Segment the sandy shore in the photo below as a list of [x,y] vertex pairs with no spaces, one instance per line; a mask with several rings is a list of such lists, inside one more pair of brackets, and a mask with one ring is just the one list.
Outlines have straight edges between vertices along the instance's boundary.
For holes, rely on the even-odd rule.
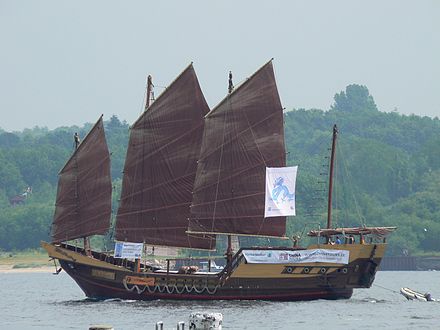
[[35,267],[23,268],[13,268],[13,265],[0,265],[0,273],[50,273],[54,272],[55,268],[50,266]]

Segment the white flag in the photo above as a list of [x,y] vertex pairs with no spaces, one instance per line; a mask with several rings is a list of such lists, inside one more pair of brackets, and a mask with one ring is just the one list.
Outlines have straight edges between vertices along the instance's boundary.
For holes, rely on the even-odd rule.
[[292,167],[266,168],[266,187],[265,210],[265,217],[271,217],[295,215],[296,214],[295,205],[295,190],[297,170],[298,166]]

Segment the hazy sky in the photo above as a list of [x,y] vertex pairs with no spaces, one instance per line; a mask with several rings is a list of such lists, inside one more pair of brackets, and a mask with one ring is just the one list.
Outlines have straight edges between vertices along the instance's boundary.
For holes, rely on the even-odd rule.
[[[227,90],[227,73],[233,71],[236,85],[273,57],[279,91],[284,107],[328,109],[333,102],[333,95],[353,83],[367,85],[381,111],[397,110],[401,113],[440,116],[440,1],[436,0],[375,0],[363,1],[349,0],[223,1],[124,1],[0,0],[0,127],[6,130],[20,130],[37,126],[52,128],[95,121],[103,113],[106,120],[113,114],[132,123],[141,112],[147,73],[153,75],[155,86],[167,86],[192,60],[209,106],[213,107],[223,98]],[[156,96],[163,90],[155,87]]]

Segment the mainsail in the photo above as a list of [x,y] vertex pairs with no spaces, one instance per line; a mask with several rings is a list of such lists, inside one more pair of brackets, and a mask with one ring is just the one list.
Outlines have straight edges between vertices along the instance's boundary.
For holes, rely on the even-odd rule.
[[192,193],[203,132],[203,119],[209,109],[201,90],[194,70],[191,63],[181,74],[140,117],[131,128],[130,137],[124,171],[122,191],[116,226],[116,239],[121,241],[140,242],[155,245],[208,249],[215,249],[215,237],[208,235],[187,235],[189,208],[192,198]]
[[60,172],[58,186],[55,212],[52,229],[52,238],[53,242],[65,241],[97,234],[104,234],[109,230],[111,210],[111,196],[112,190],[110,172],[110,157],[104,131],[102,115]]
[[283,111],[277,89],[273,69],[272,60],[261,68],[251,77],[230,94],[215,108],[205,116],[205,128],[194,188],[189,231],[193,233],[216,233],[280,237],[285,235],[285,217],[264,218],[265,188],[265,167],[283,167],[286,163],[283,122]]

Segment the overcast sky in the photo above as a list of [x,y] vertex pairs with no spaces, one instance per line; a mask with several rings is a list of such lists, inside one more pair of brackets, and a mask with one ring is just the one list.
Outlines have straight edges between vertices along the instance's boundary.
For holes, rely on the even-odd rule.
[[124,1],[0,0],[0,127],[8,131],[39,126],[53,128],[96,121],[101,113],[106,120],[113,114],[132,123],[142,111],[146,74],[152,74],[158,95],[192,60],[209,106],[213,107],[223,98],[227,90],[227,76],[230,69],[236,85],[273,57],[280,96],[285,108],[329,109],[334,95],[353,83],[367,85],[381,111],[396,111],[405,114],[440,116],[440,1],[436,0],[373,0],[365,1],[347,0],[223,1]]

